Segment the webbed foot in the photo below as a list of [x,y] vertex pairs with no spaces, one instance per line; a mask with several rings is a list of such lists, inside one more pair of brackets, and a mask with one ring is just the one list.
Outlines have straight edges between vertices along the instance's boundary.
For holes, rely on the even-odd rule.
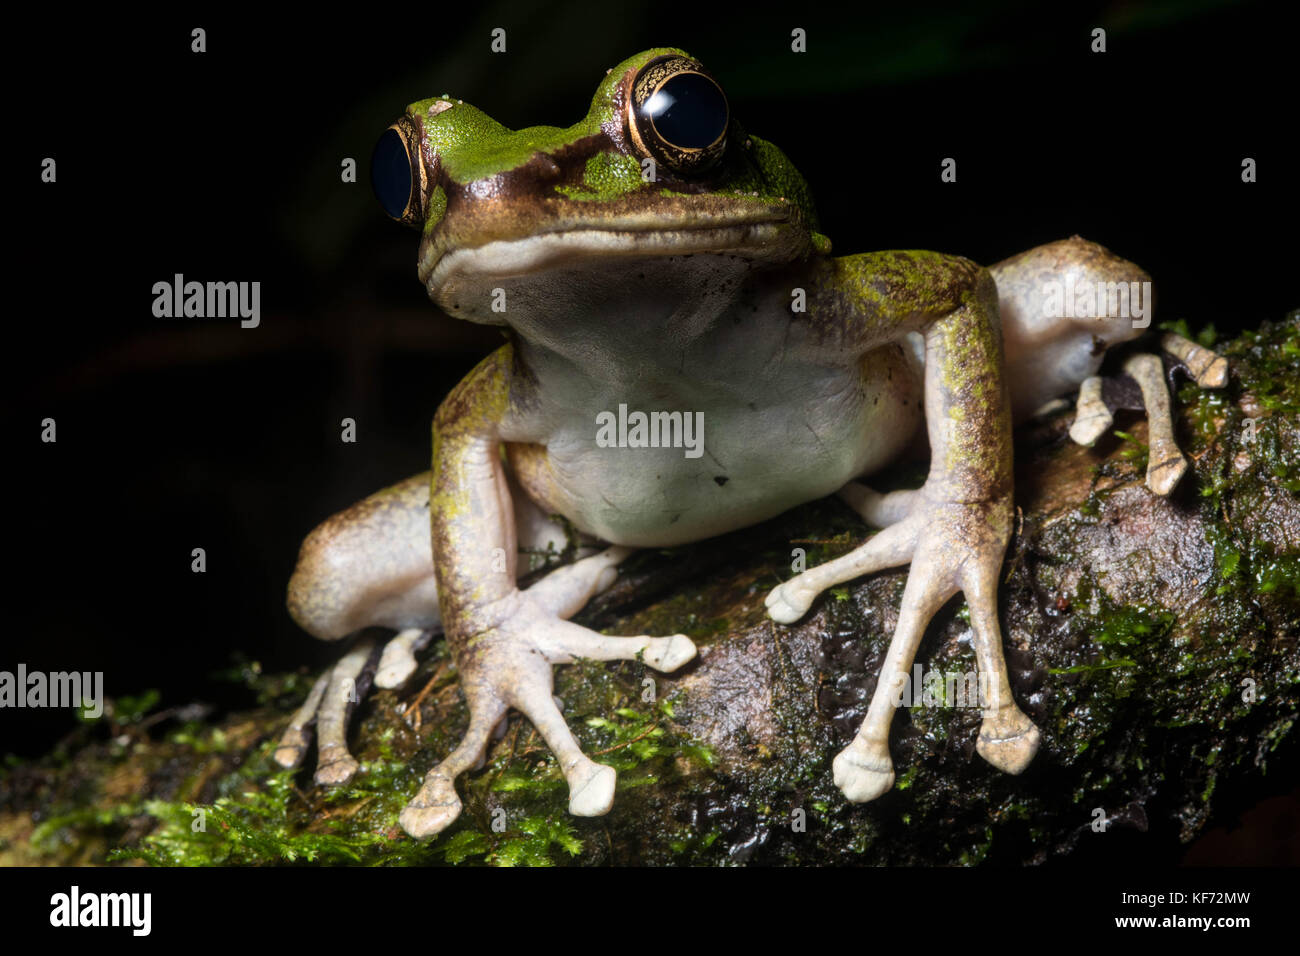
[[1019,774],[1038,751],[1039,731],[1014,703],[1006,672],[996,606],[997,576],[1010,532],[1010,495],[988,502],[947,501],[924,488],[902,494],[886,509],[883,497],[856,483],[840,495],[863,514],[894,521],[853,552],[797,575],[774,590],[768,597],[768,614],[777,621],[796,620],[822,590],[865,574],[910,562],[911,566],[895,632],[890,642],[866,719],[852,742],[833,760],[834,781],[850,802],[865,802],[878,798],[894,785],[894,771],[887,744],[889,727],[925,628],[943,604],[961,590],[969,607],[985,717],[976,749],[993,767]]
[[600,634],[564,619],[585,604],[595,590],[609,585],[613,568],[629,551],[613,548],[551,573],[526,591],[513,591],[501,600],[475,608],[460,625],[475,635],[458,660],[462,688],[472,716],[465,738],[429,775],[400,818],[401,826],[413,837],[426,839],[442,831],[456,819],[462,807],[454,785],[455,778],[484,759],[492,731],[510,707],[520,710],[532,722],[557,758],[570,792],[569,811],[576,816],[600,816],[612,807],[616,784],[616,770],[593,761],[582,752],[553,697],[553,665],[570,663],[579,658],[599,660],[641,660],[663,673],[675,670],[696,656],[696,646],[686,635],[617,637]]

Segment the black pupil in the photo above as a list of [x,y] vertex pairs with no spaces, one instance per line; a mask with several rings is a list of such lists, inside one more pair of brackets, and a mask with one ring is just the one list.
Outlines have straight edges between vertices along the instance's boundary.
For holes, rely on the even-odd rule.
[[371,171],[373,191],[389,217],[401,218],[406,210],[411,193],[412,177],[408,157],[401,137],[395,129],[389,129],[380,138],[372,154]]
[[665,142],[681,148],[700,149],[710,146],[724,133],[728,115],[726,100],[717,85],[701,74],[688,72],[675,75],[664,83],[646,102],[644,110],[652,121],[656,131]]

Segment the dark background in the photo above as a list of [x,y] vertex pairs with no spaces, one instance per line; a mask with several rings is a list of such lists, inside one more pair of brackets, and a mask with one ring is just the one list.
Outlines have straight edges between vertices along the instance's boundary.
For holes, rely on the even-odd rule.
[[[230,708],[250,703],[244,690],[212,679],[238,650],[271,670],[326,664],[338,651],[301,633],[284,612],[283,593],[301,539],[322,517],[429,464],[429,420],[441,397],[500,339],[498,332],[457,323],[433,309],[414,273],[418,234],[387,220],[369,194],[367,160],[375,139],[408,102],[444,92],[469,101],[508,126],[569,125],[582,116],[605,69],[646,46],[677,45],[698,56],[720,81],[741,124],[783,148],[809,180],[837,254],[884,248],[931,248],[989,262],[1076,232],[1142,264],[1157,280],[1159,320],[1182,317],[1231,332],[1294,308],[1295,158],[1285,142],[1296,117],[1291,33],[1267,4],[1136,2],[1073,4],[998,3],[711,6],[701,3],[482,4],[358,7],[348,16],[236,17],[217,11],[75,20],[51,4],[11,27],[9,42],[42,65],[8,92],[20,221],[10,217],[5,402],[8,631],[0,669],[103,670],[109,697],[159,687],[165,706],[201,698]],[[244,331],[235,320],[157,320],[150,287],[180,272],[188,279],[262,282],[262,327]],[[0,713],[0,752],[38,756],[73,723],[66,711]],[[1225,836],[1213,861],[1264,851]],[[358,444],[338,441],[340,418],[358,420]],[[58,184],[38,182],[43,157],[57,158]],[[957,158],[958,183],[939,183],[939,161]],[[361,164],[358,184],[339,182],[344,156]],[[40,420],[57,419],[58,444],[39,443]],[[808,31],[808,53],[790,53],[791,28]],[[1241,159],[1258,160],[1259,183],[1241,183]],[[506,28],[508,53],[490,53],[490,30]],[[206,28],[208,53],[190,53],[192,27]],[[190,573],[192,548],[207,549],[208,573]],[[1108,52],[1090,53],[1091,31],[1106,28]]]

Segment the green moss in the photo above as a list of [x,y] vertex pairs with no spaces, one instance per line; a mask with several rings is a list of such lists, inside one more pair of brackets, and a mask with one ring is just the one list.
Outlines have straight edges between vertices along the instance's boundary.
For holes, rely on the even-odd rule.
[[1279,554],[1267,543],[1255,541],[1252,558],[1252,577],[1256,593],[1264,594],[1278,593],[1283,595],[1289,591],[1291,598],[1300,599],[1300,555],[1294,553],[1286,554]]
[[110,832],[125,820],[138,814],[141,810],[140,804],[133,802],[125,802],[115,806],[107,807],[92,806],[79,808],[47,819],[35,828],[30,839],[32,846],[37,849],[49,852],[70,832],[82,835],[96,831]]
[[473,830],[463,830],[443,842],[443,857],[446,862],[454,865],[463,863],[480,856],[483,862],[498,866],[552,866],[555,862],[554,853],[561,852],[573,858],[583,851],[583,842],[568,822],[530,815],[509,826],[495,839]]
[[1140,475],[1145,475],[1149,459],[1149,446],[1129,433],[1115,429],[1113,434],[1124,442],[1124,446],[1119,453],[1120,457],[1133,465],[1135,472]]
[[1131,667],[1136,666],[1136,662],[1128,657],[1103,661],[1093,664],[1079,664],[1068,667],[1056,667],[1048,668],[1048,673],[1057,674],[1084,674],[1113,669],[1120,667]]
[[112,851],[109,860],[139,859],[160,866],[241,865],[277,864],[298,862],[361,863],[364,850],[384,841],[384,836],[370,833],[347,838],[328,832],[295,832],[289,806],[293,790],[292,773],[287,771],[267,777],[261,789],[245,791],[238,799],[224,797],[209,805],[154,800],[146,802],[143,809],[161,824],[136,847]]
[[1176,320],[1160,322],[1156,324],[1160,330],[1173,333],[1196,342],[1203,347],[1209,349],[1213,349],[1218,339],[1218,333],[1213,323],[1207,323],[1194,334],[1190,330],[1186,319],[1182,318]]

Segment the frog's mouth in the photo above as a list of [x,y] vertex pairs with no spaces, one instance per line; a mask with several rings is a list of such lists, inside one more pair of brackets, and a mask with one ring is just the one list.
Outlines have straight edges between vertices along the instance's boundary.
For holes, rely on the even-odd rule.
[[755,261],[781,257],[784,220],[738,224],[730,226],[637,231],[596,229],[576,229],[542,234],[521,239],[489,241],[481,246],[448,250],[434,262],[423,279],[432,294],[446,294],[455,285],[466,280],[513,277],[576,265],[587,259],[635,258],[705,254],[729,255]]
[[667,215],[662,207],[649,214],[640,209],[605,217],[562,214],[542,217],[542,222],[461,221],[459,229],[450,229],[445,221],[425,237],[421,247],[419,274],[433,300],[446,309],[446,303],[483,291],[486,283],[609,261],[694,255],[729,256],[752,264],[775,265],[807,256],[812,246],[808,232],[790,206],[759,203],[741,205],[681,196]]

